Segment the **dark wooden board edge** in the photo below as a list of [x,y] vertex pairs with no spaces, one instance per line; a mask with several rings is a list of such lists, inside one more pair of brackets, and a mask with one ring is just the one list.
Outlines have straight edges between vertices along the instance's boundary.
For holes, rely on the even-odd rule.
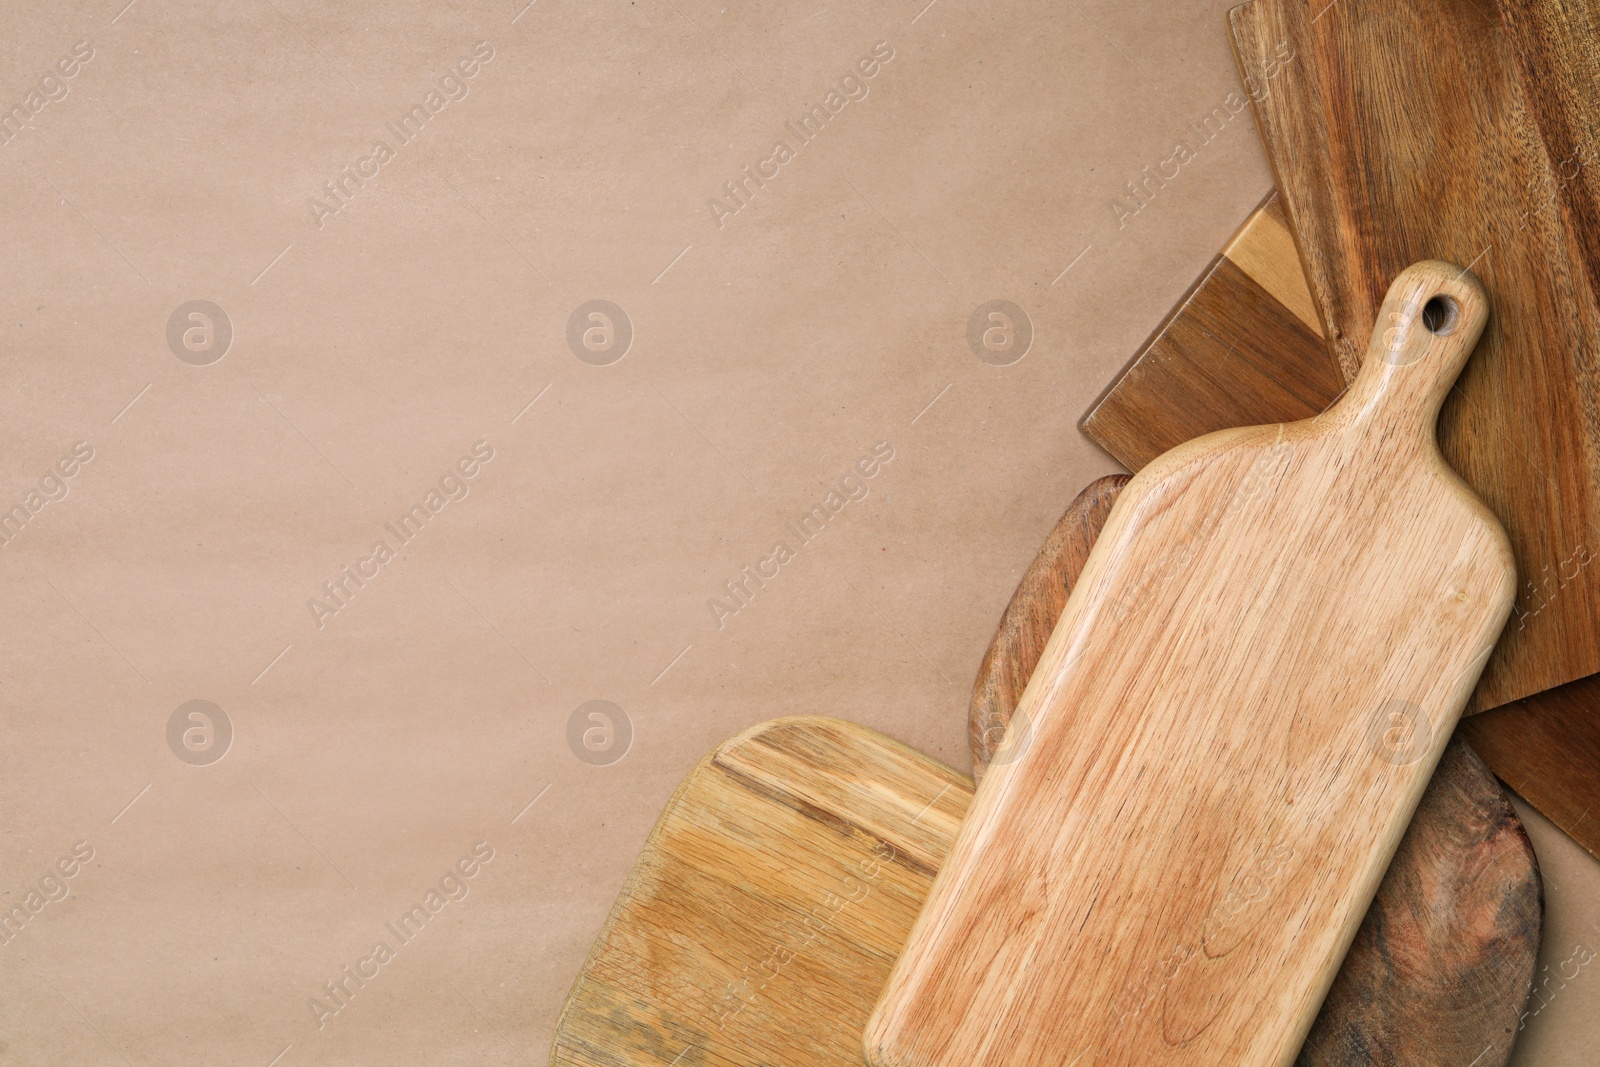
[[1091,482],[1070,504],[1021,579],[1003,615],[999,632],[991,643],[979,668],[969,712],[969,743],[974,759],[974,776],[978,781],[993,757],[1023,691],[1086,560],[1089,548],[1106,520],[1116,496],[1130,479],[1130,475],[1108,475]]

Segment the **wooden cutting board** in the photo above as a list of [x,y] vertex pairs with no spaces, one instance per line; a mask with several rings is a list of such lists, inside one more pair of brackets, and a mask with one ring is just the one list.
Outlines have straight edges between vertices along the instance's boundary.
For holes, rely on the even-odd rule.
[[1066,604],[1067,597],[1079,575],[1121,489],[1129,482],[1129,475],[1109,475],[1091,482],[1072,502],[1021,579],[1002,618],[1001,624],[980,665],[969,710],[969,746],[973,755],[975,776],[979,781],[1002,742],[1013,713]]
[[727,742],[699,764],[675,793],[650,836],[561,1013],[550,1062],[556,1067],[828,1067],[859,1062],[861,1030],[972,798],[971,780],[867,728],[834,719],[795,718],[762,724]]
[[[1502,1067],[1509,1059],[1535,969],[1542,928],[1542,887],[1532,846],[1504,790],[1460,735],[1460,726],[1432,777],[1296,1062],[1301,1067],[1463,1067]],[[1016,705],[1127,475],[1111,475],[1092,482],[1070,504],[1023,577],[1004,614],[975,681],[969,716],[971,746],[978,779],[992,758],[1009,758],[1001,745]],[[1575,755],[1600,767],[1600,751]],[[1027,743],[1027,732],[1011,738],[1012,747]]]
[[1516,576],[1503,529],[1440,459],[1433,435],[1438,409],[1488,318],[1487,300],[1472,276],[1441,262],[1408,267],[1391,287],[1358,380],[1334,408],[1307,422],[1220,432],[1183,445],[1145,468],[1121,493],[1016,712],[1033,730],[1030,746],[989,770],[865,1033],[868,1062],[905,1067],[1056,1064],[1290,1063],[1302,1043],[1511,608]]
[[[551,1063],[564,1067],[660,1067],[674,1062],[732,1067],[836,1067],[858,1055],[864,1025],[973,794],[970,780],[866,728],[836,720],[798,718],[763,724],[726,743],[691,772],[659,819],[577,981],[557,1026]],[[1540,884],[1531,846],[1498,786],[1452,743],[1426,792],[1297,1062],[1300,1067],[1460,1067],[1503,1067],[1534,970],[1542,919]],[[1026,576],[984,661],[974,696],[973,745],[978,766],[987,765],[1125,475],[1095,481],[1074,501]],[[845,899],[869,939],[822,934],[814,922],[795,934],[795,916]]]
[[1446,457],[1508,527],[1521,574],[1518,621],[1489,661],[1471,707],[1493,708],[1600,670],[1600,567],[1592,567],[1600,508],[1600,382],[1593,353],[1600,344],[1600,136],[1594,121],[1600,97],[1600,0],[1340,0],[1255,0],[1230,12],[1240,70],[1252,71],[1283,49],[1296,57],[1255,105],[1258,124],[1335,357],[1349,376],[1373,325],[1389,277],[1412,261],[1436,256],[1469,265],[1487,286],[1495,311],[1483,341],[1440,418],[1440,442]]

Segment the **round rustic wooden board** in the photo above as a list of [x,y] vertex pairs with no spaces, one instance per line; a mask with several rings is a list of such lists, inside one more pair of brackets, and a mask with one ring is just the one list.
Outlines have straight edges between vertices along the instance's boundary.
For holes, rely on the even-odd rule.
[[[1542,888],[1532,846],[1501,785],[1464,741],[1450,742],[1299,1055],[1297,1067],[1502,1067],[1508,1060],[1535,969],[1543,918]],[[1014,710],[1127,475],[1113,475],[1094,481],[1073,501],[1022,578],[980,667],[969,711],[969,734],[978,779],[992,760],[1007,758],[1001,745]]]

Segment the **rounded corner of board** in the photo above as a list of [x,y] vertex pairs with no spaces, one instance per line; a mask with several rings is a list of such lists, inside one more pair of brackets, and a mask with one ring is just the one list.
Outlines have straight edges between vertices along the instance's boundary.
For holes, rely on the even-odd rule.
[[807,714],[799,714],[779,717],[754,724],[716,746],[707,758],[714,760],[730,755],[769,736],[798,730],[813,729],[868,731],[866,727],[842,719],[826,716]]
[[904,1067],[902,1059],[895,1054],[892,1035],[877,1034],[877,1017],[875,1012],[864,1033],[862,1049],[862,1064],[866,1067]]

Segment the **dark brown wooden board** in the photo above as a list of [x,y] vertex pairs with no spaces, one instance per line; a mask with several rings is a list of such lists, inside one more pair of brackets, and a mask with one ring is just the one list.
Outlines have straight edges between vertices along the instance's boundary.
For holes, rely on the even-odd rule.
[[1597,711],[1600,707],[1600,676],[1591,676],[1461,722],[1457,734],[1469,741],[1502,780],[1595,857],[1600,859],[1600,729],[1597,725]]
[[1297,1061],[1300,1067],[1445,1067],[1501,1065],[1509,1059],[1536,964],[1543,919],[1542,885],[1528,836],[1498,781],[1459,734],[1447,747]]
[[[1542,889],[1531,844],[1500,784],[1459,736],[1447,748],[1299,1056],[1300,1067],[1463,1067],[1498,1067],[1508,1060],[1536,963],[1542,927]],[[980,667],[969,711],[970,740],[977,774],[1000,752],[1005,728],[1093,544],[1127,478],[1112,476],[1092,482],[1069,506],[1019,584]],[[1027,745],[1026,726],[1021,737],[1004,738],[1004,746]]]
[[[1467,265],[1486,286],[1494,310],[1487,331],[1442,413],[1438,435],[1447,460],[1500,518],[1510,534],[1523,584],[1514,620],[1490,658],[1470,709],[1490,709],[1600,671],[1600,567],[1593,567],[1600,498],[1600,254],[1593,167],[1600,144],[1594,124],[1600,77],[1594,21],[1599,0],[1339,0],[1255,0],[1230,12],[1239,68],[1254,71],[1284,50],[1296,58],[1254,106],[1259,127],[1333,351],[1348,379],[1360,358],[1390,279],[1418,258],[1440,258]],[[1568,573],[1558,596],[1546,595],[1544,578]]]
[[1344,388],[1344,379],[1324,340],[1284,214],[1274,190],[1251,215],[1140,348],[1126,368],[1085,414],[1080,423],[1083,432],[1132,471],[1186,440],[1224,428],[1299,420],[1322,412]]

